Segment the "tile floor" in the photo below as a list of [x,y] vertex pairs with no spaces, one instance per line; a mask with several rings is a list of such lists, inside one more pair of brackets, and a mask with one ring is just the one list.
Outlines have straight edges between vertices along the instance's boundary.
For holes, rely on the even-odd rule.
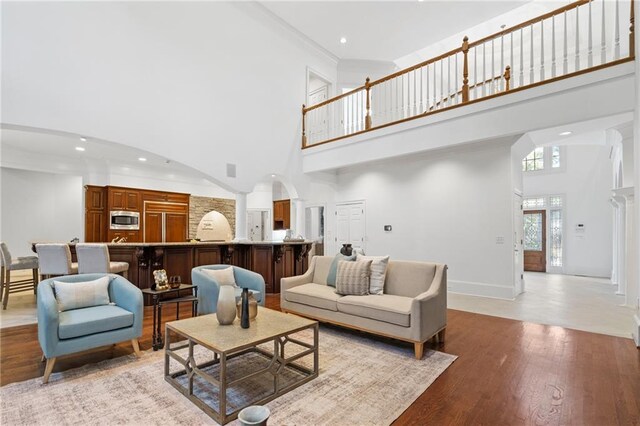
[[608,279],[528,272],[525,275],[525,292],[512,301],[449,293],[448,298],[448,308],[548,325],[556,325],[568,328],[622,337],[631,338],[635,310],[621,305],[624,301],[624,297],[615,295],[615,288]]
[[[542,273],[525,273],[525,292],[513,301],[472,296],[450,293],[448,297],[449,308],[536,323],[562,326],[569,328],[622,337],[631,338],[634,310],[620,305],[625,301],[623,297],[615,295],[615,287],[606,279]],[[7,310],[0,310],[0,328],[33,323],[37,323],[35,294],[28,292],[11,294]]]

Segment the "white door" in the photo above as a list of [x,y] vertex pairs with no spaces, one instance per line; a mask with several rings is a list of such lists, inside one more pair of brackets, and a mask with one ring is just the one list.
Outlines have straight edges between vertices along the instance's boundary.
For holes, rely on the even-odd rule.
[[515,294],[516,296],[524,291],[524,281],[523,277],[524,267],[524,261],[523,232],[524,226],[522,202],[522,195],[518,194],[514,194],[513,212],[514,216],[514,272]]
[[[310,121],[307,125],[309,132],[309,140],[314,142],[321,141],[328,139],[328,113],[327,115],[328,108],[323,107],[313,111],[315,112],[310,116]],[[309,106],[312,106],[328,99],[328,85],[325,85],[309,93]]]
[[360,248],[365,251],[366,230],[365,225],[365,206],[364,202],[356,202],[354,203],[345,203],[337,205],[336,216],[337,230],[336,235],[337,249],[341,248],[343,244],[352,244],[353,249]]

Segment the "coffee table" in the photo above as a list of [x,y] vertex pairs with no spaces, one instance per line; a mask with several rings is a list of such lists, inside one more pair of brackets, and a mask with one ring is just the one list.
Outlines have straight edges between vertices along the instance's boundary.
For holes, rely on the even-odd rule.
[[[164,376],[167,381],[218,423],[225,424],[237,418],[239,411],[249,405],[262,405],[317,377],[318,373],[318,322],[291,314],[287,314],[258,306],[258,316],[251,321],[250,328],[242,329],[238,318],[230,325],[219,325],[215,313],[166,323]],[[240,395],[241,404],[236,403],[227,413],[229,401],[227,391],[231,388],[236,399],[244,390],[263,387],[268,390],[255,397]],[[193,355],[196,344],[206,348],[206,355],[214,355],[203,362],[198,363]],[[313,343],[307,343],[291,335],[307,329],[313,329]],[[313,358],[313,369],[302,365],[299,361],[308,356]],[[175,359],[180,366],[179,370],[170,372],[170,359]],[[273,351],[263,344],[273,342]],[[210,395],[214,395],[207,402],[205,397]],[[204,386],[207,392],[200,392]]]

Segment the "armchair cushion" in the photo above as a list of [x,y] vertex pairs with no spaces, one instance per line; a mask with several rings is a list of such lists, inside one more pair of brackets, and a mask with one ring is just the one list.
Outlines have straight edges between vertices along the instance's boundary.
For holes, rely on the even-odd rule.
[[233,268],[232,265],[228,267],[223,269],[203,269],[202,271],[211,278],[218,282],[219,286],[228,285],[236,287],[238,286],[235,280]]
[[64,282],[55,280],[54,283],[55,296],[58,303],[58,308],[60,312],[77,309],[103,305],[108,305],[110,301],[108,289],[110,281],[109,276],[104,276],[95,280],[79,282]]
[[58,337],[61,339],[68,339],[132,326],[134,322],[134,314],[117,306],[106,305],[104,306],[96,306],[60,312],[59,319]]

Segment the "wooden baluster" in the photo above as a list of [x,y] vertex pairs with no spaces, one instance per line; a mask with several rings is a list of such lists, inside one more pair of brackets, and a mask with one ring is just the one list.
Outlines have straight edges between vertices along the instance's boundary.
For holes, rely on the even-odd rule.
[[530,29],[530,79],[529,84],[533,84],[535,79],[534,76],[534,43],[533,28],[533,24],[531,24]]
[[486,43],[483,43],[483,62],[482,66],[483,70],[482,75],[483,75],[482,80],[482,97],[486,96]]
[[555,14],[552,18],[552,55],[551,74],[552,78],[557,76],[556,75],[556,35]]
[[494,43],[495,39],[491,39],[491,64],[490,77],[491,81],[490,90],[490,94],[496,93],[495,92],[494,88],[495,68],[495,54]]
[[442,106],[444,99],[444,59],[441,59],[440,62],[440,108],[442,108]]
[[423,111],[428,112],[429,110],[430,94],[429,89],[430,91],[429,76],[429,64],[427,64],[425,72],[426,76],[426,82],[425,80],[426,89],[425,100],[426,100],[425,104],[424,109]]
[[[614,34],[614,60],[620,59],[620,40],[619,17],[619,0],[615,0],[615,11]],[[603,3],[604,5],[604,0]]]
[[634,15],[634,5],[635,1],[631,1],[630,14],[630,23],[629,46],[629,56],[631,57],[635,57],[635,39],[634,30],[635,32],[634,25],[635,18]]
[[540,64],[541,68],[540,75],[541,73],[541,81],[544,81],[545,79],[544,57],[544,20],[542,20],[541,22],[540,20],[541,30],[541,60]]
[[[500,61],[501,59],[500,66],[500,70],[504,69],[504,35],[501,35],[501,48]],[[502,79],[500,81],[500,89],[504,89],[504,87]]]
[[592,26],[592,0],[589,0],[588,7],[588,63],[588,68],[591,68],[593,65],[593,49]]
[[514,59],[514,55],[513,42],[514,34],[515,33],[511,32],[510,37],[510,63],[515,63]]
[[568,40],[567,17],[567,11],[564,11],[564,31],[563,54],[563,75],[568,73]]
[[520,30],[520,65],[519,70],[520,68],[519,77],[519,85],[521,88],[524,84],[524,47],[523,48],[524,42],[524,33],[522,27]]
[[510,89],[511,67],[508,64],[505,69],[505,71],[503,75],[505,82],[505,91],[509,91]]
[[458,104],[459,103],[458,92],[458,87],[459,82],[458,81],[458,58],[457,53],[453,55],[454,61],[454,104]]
[[601,64],[604,64],[606,61],[606,41],[605,20],[605,1],[602,1],[602,14],[601,35]]
[[307,146],[307,139],[305,125],[306,117],[306,113],[305,106],[306,105],[302,104],[302,146],[303,148]]
[[478,46],[474,47],[474,73],[473,75],[475,87],[474,88],[474,99],[478,99],[478,93],[477,93],[479,89],[478,84],[478,79],[477,62],[478,50]]
[[370,79],[371,78],[367,77],[365,82],[366,94],[366,108],[365,129],[367,130],[371,128],[372,126],[372,120],[370,112],[371,112],[370,99]]
[[575,41],[576,39],[575,46],[575,71],[578,71],[580,68],[580,63],[579,38],[580,40],[579,33],[579,7],[575,7],[576,15],[576,24]]
[[447,84],[446,101],[444,105],[448,105],[450,101],[451,89],[451,65],[450,61],[451,57],[450,55],[448,58],[447,56]]

